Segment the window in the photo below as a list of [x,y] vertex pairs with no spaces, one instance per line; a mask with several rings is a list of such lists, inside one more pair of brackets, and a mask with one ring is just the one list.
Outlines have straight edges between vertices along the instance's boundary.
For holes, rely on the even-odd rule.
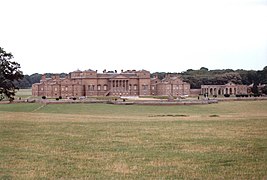
[[97,85],[97,90],[100,91],[101,89],[101,85]]
[[143,85],[143,90],[147,90],[147,85]]
[[59,89],[55,88],[55,92],[56,91]]
[[156,87],[152,86],[152,90],[155,90],[155,88]]
[[137,90],[137,85],[134,85],[134,90]]
[[107,89],[107,85],[104,85],[104,91],[108,90]]

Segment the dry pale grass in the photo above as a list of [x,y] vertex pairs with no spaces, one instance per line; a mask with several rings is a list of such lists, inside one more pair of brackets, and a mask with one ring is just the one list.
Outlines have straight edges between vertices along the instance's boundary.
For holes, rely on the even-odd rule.
[[[170,107],[132,107],[103,105],[90,106],[84,105],[56,105],[39,108],[39,105],[24,106],[16,105],[0,106],[0,179],[39,179],[43,178],[54,179],[180,179],[261,179],[266,176],[267,168],[267,102],[230,102],[204,106]],[[36,107],[40,109],[33,112]]]

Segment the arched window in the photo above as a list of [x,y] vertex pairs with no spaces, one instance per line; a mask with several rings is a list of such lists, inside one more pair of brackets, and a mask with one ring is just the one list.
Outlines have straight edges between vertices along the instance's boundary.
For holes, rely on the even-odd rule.
[[101,89],[101,85],[99,85],[101,84],[97,85],[97,90],[100,91]]

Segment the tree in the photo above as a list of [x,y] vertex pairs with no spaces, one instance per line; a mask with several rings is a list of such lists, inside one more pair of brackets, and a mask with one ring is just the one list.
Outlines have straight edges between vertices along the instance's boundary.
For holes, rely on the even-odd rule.
[[20,64],[11,60],[13,57],[14,56],[10,53],[5,52],[4,49],[0,47],[0,100],[1,100],[6,96],[11,102],[14,98],[16,89],[18,89],[16,85],[15,87],[14,81],[18,81],[23,78],[23,74],[22,71],[18,70],[20,69]]
[[254,82],[252,89],[252,93],[255,94],[259,94],[258,85],[255,83]]

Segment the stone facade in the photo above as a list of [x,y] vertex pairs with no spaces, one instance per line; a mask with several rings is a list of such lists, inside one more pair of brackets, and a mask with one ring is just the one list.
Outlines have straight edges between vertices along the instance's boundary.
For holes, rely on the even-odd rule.
[[43,75],[40,83],[33,84],[32,88],[32,92],[33,96],[42,96],[51,97],[55,98],[60,96],[63,98],[71,97],[102,96],[136,96],[159,95],[189,95],[190,91],[190,85],[182,81],[177,77],[171,77],[169,76],[162,80],[162,81],[157,78],[150,78],[150,72],[145,70],[138,71],[132,70],[125,71],[121,71],[121,73],[113,72],[109,72],[103,71],[103,73],[97,73],[97,71],[89,70],[84,71],[77,71],[71,72],[68,76],[64,78],[60,78],[59,75],[53,76],[51,78],[47,78]]
[[201,85],[201,93],[203,94],[208,93],[208,95],[221,95],[228,94],[232,95],[243,94],[247,94],[248,92],[248,87],[245,85],[238,85],[230,82],[230,83],[223,85]]
[[155,77],[151,79],[151,95],[165,96],[168,95],[175,96],[179,96],[190,95],[190,84],[187,83],[182,81],[178,76],[172,77],[169,75],[167,75],[163,80],[159,80],[158,77]]

